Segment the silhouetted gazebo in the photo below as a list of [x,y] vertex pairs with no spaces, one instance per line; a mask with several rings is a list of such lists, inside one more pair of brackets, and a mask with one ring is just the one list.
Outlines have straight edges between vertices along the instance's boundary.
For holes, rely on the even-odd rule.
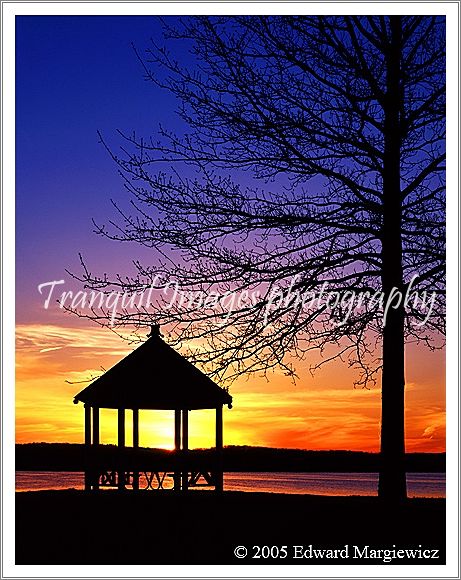
[[[163,488],[163,480],[167,474],[173,477],[174,489],[186,491],[190,486],[207,485],[221,491],[223,487],[222,455],[223,439],[223,426],[222,409],[225,404],[232,408],[232,397],[196,367],[163,341],[158,325],[154,325],[145,342],[75,396],[74,403],[84,402],[85,444],[88,459],[85,471],[85,490],[114,486],[123,490],[131,486],[135,490],[139,489],[140,472],[144,472],[151,488],[154,474],[159,488]],[[139,410],[174,410],[174,451],[170,456],[169,470],[175,472],[170,474],[158,465],[140,467],[134,454],[130,456],[125,448],[125,409],[133,410],[133,452],[139,447]],[[216,449],[208,455],[208,466],[195,467],[188,451],[188,412],[196,409],[216,409]],[[115,460],[116,464],[106,465],[99,450],[100,437],[99,428],[99,412],[101,408],[118,409],[118,452]]]

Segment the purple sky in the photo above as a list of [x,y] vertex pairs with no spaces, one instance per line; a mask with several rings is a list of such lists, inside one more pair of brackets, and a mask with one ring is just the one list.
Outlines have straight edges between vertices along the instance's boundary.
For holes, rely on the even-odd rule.
[[161,42],[161,25],[157,17],[91,17],[16,17],[16,214],[17,322],[36,322],[45,320],[42,301],[37,291],[38,284],[55,279],[69,279],[65,267],[78,272],[78,252],[82,252],[95,272],[126,271],[132,257],[142,256],[140,249],[106,241],[94,234],[91,219],[102,222],[115,215],[109,200],[126,198],[116,167],[98,140],[97,129],[116,147],[122,142],[116,134],[117,129],[147,135],[154,134],[160,121],[177,128],[176,104],[172,97],[144,80],[142,68],[131,47],[132,41],[141,52],[148,47],[151,38]]

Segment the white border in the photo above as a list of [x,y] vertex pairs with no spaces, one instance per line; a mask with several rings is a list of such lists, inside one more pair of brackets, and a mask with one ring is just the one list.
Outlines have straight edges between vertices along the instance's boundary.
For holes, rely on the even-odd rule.
[[[4,364],[2,368],[3,416],[2,426],[3,450],[2,490],[3,510],[3,578],[23,578],[149,577],[185,577],[209,578],[220,577],[294,577],[375,577],[458,578],[458,459],[459,455],[458,440],[459,424],[458,407],[458,280],[458,170],[459,150],[458,95],[459,79],[458,45],[459,37],[458,2],[266,2],[122,2],[118,3],[86,2],[13,2],[3,1],[2,5],[3,135],[2,162],[3,209],[2,220],[3,242],[2,252],[3,274],[2,319]],[[448,312],[447,387],[447,564],[443,566],[317,566],[288,565],[284,566],[182,566],[178,565],[146,566],[18,566],[14,564],[14,340],[14,323],[15,269],[13,248],[15,243],[14,212],[14,167],[14,93],[15,15],[149,15],[238,14],[438,14],[447,16],[447,68],[448,72],[447,103],[448,130],[447,145],[448,170],[447,223],[448,268],[447,293]]]

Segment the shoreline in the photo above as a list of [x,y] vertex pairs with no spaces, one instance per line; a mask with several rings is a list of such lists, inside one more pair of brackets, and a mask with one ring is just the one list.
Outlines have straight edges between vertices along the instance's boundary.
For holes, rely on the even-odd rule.
[[[276,498],[287,498],[300,497],[306,500],[345,500],[349,499],[381,502],[380,498],[376,495],[353,495],[315,494],[311,493],[295,494],[279,492],[257,491],[248,491],[226,490],[222,492],[217,492],[213,490],[205,490],[189,489],[186,493],[176,492],[172,489],[150,490],[139,490],[135,492],[129,489],[121,492],[115,488],[86,491],[82,489],[68,488],[70,489],[50,489],[15,491],[15,494],[42,494],[46,495],[50,494],[81,494],[88,497],[115,494],[119,497],[125,497],[129,495],[137,495],[150,497],[152,495],[171,495],[177,497],[190,497],[201,494],[215,497],[248,495],[265,497],[270,496]],[[446,502],[446,498],[442,497],[408,497],[404,503],[409,502],[431,501],[438,502]]]

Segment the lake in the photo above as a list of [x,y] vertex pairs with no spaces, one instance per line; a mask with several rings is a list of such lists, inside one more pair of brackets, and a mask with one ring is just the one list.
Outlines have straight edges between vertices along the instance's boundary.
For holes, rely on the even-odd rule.
[[[370,496],[377,495],[378,473],[329,473],[255,472],[225,472],[224,477],[224,489],[228,491],[242,491],[345,496],[353,495]],[[16,476],[16,491],[28,491],[66,489],[83,489],[83,472],[47,472],[17,471]],[[445,497],[445,473],[407,473],[408,497]],[[167,478],[164,485],[165,489],[171,487],[171,480]],[[143,488],[143,479],[139,483]]]

